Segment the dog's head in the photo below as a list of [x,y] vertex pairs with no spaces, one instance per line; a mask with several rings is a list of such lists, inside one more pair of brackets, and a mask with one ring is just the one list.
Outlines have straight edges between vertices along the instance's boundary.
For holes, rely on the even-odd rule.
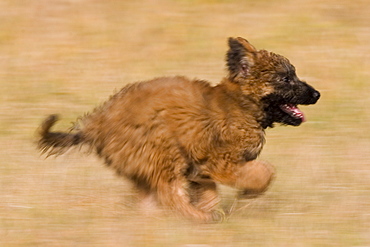
[[305,119],[303,112],[296,105],[304,105],[315,104],[320,97],[320,93],[311,86],[299,79],[296,74],[294,66],[290,63],[288,59],[280,55],[264,50],[256,50],[247,40],[240,38],[229,38],[229,50],[226,58],[230,81],[239,85],[244,94],[261,104],[265,114],[262,124],[264,128],[273,126],[273,122],[296,126],[300,125]]

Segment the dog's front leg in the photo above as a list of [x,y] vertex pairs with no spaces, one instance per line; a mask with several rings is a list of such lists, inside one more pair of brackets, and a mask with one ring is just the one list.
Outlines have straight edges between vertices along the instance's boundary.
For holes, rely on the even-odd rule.
[[210,170],[210,176],[216,181],[222,184],[233,187],[239,190],[242,196],[251,197],[257,196],[261,194],[267,190],[270,184],[273,179],[275,174],[275,170],[273,166],[266,162],[255,160],[237,164],[232,164],[227,162],[221,167],[225,168],[221,170]]
[[268,163],[263,161],[254,160],[245,163],[244,165],[237,167],[236,172],[236,178],[234,187],[240,190],[240,196],[250,198],[258,196],[267,190],[275,176],[275,169],[272,165]]

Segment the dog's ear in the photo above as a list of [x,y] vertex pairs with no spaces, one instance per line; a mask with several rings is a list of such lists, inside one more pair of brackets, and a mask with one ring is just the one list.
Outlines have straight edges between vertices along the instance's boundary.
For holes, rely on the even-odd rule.
[[256,56],[257,51],[255,47],[249,43],[246,39],[240,37],[236,38],[229,38],[228,42],[229,46],[229,49],[226,55],[226,60],[230,78],[233,79],[236,77],[239,77],[246,78],[250,69],[254,64],[254,60]]
[[253,53],[257,52],[256,48],[252,45],[245,39],[241,37],[237,37],[236,39],[239,43],[243,45],[243,46],[248,52]]

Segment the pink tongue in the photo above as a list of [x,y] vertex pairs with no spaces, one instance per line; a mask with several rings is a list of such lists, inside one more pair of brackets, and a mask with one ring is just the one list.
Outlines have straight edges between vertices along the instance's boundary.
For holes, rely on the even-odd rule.
[[291,104],[283,104],[285,105],[281,105],[281,109],[292,116],[293,117],[301,119],[304,123],[305,119],[303,112],[296,106]]

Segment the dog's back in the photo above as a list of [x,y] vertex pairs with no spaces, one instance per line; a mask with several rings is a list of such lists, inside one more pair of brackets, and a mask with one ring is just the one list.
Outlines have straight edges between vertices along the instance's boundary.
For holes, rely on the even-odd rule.
[[[149,178],[160,169],[165,169],[166,164],[171,167],[172,159],[184,159],[180,145],[190,139],[199,146],[199,138],[195,137],[200,134],[202,126],[199,126],[202,121],[209,121],[209,115],[207,109],[206,95],[211,89],[208,83],[201,81],[192,81],[182,77],[173,78],[160,78],[127,86],[103,105],[82,119],[82,132],[85,140],[96,148],[99,155],[103,157],[108,165],[112,165],[118,172],[129,177],[145,177]],[[149,182],[152,187],[156,183]]]

